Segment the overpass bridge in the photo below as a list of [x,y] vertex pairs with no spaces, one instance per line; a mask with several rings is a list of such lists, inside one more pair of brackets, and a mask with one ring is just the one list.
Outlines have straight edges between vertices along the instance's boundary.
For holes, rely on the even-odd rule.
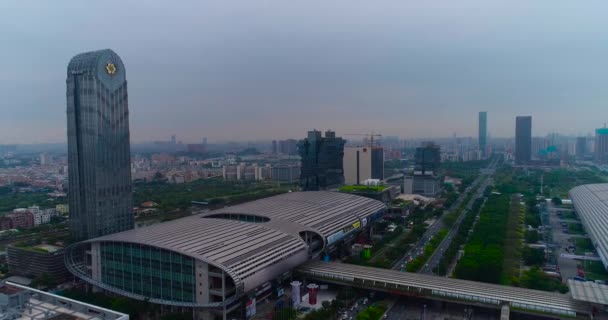
[[511,310],[524,313],[567,318],[588,317],[592,309],[589,303],[575,300],[571,297],[563,294],[463,280],[415,273],[411,273],[332,262],[313,261],[296,269],[297,273],[309,279],[314,279],[327,282],[388,292],[393,294],[414,296],[436,300],[447,301],[500,309],[507,305]]

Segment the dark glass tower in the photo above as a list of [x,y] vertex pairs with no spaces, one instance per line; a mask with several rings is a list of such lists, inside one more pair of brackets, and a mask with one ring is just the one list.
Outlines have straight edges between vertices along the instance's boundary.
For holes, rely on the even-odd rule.
[[427,143],[421,147],[416,148],[415,157],[415,172],[418,172],[423,175],[432,175],[437,174],[441,161],[441,155],[439,146],[438,146],[433,143]]
[[532,127],[532,116],[516,116],[516,126],[515,149],[515,160],[516,164],[525,164],[531,161],[531,147],[532,133],[531,135]]
[[343,161],[345,140],[340,137],[336,137],[334,131],[326,131],[324,138],[320,131],[308,131],[308,138],[298,141],[298,150],[302,160],[300,180],[301,186],[303,190],[318,190],[333,186],[337,186],[344,183]]
[[130,161],[129,120],[127,86],[125,68],[119,56],[110,49],[79,54],[72,58],[68,66],[67,75],[67,108],[69,184],[70,230],[73,238],[83,240],[131,229],[134,225],[132,209],[132,195]]
[[479,116],[478,135],[479,149],[481,152],[483,157],[485,157],[487,138],[487,112],[483,111],[485,112],[479,112]]

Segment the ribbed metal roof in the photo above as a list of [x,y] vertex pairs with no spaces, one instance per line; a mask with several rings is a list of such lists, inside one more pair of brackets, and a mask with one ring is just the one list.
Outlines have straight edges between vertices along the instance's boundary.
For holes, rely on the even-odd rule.
[[[385,207],[382,202],[359,196],[334,192],[315,191],[288,193],[210,212],[88,240],[88,242],[112,241],[136,243],[158,247],[184,254],[217,266],[223,269],[234,278],[235,282],[242,282],[247,287],[260,284],[247,283],[247,278],[295,255],[305,257],[308,253],[308,247],[298,232],[311,231],[319,234],[324,238],[377,212]],[[207,217],[221,213],[235,213],[270,218],[268,222],[246,222]]]
[[306,229],[320,233],[323,237],[327,237],[349,225],[366,218],[386,207],[382,202],[364,197],[345,193],[322,191],[310,191],[308,192],[294,192],[255,201],[214,211],[206,214],[206,216],[221,213],[260,215],[273,220],[279,220],[284,224],[290,223],[305,227]]
[[415,292],[419,289],[430,290],[432,295],[456,298],[467,301],[498,305],[507,302],[513,307],[523,309],[527,311],[533,310],[558,314],[569,313],[588,314],[590,309],[588,304],[571,298],[567,295],[556,293],[465,280],[375,268],[342,263],[314,261],[297,268],[299,273],[328,280],[334,279],[340,282],[366,284],[371,287],[375,286],[389,290],[406,290]]
[[568,285],[573,299],[583,301],[604,305],[608,305],[608,286],[603,284],[599,284],[591,281],[577,281],[572,279],[568,279]]
[[581,220],[586,231],[589,235],[605,267],[608,263],[608,183],[602,184],[590,184],[578,186],[569,191],[569,195],[572,200],[577,213]]

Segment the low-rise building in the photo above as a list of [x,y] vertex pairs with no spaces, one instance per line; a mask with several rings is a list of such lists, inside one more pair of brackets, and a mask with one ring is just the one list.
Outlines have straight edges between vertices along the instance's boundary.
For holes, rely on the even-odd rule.
[[34,222],[34,226],[38,226],[38,225],[50,223],[52,217],[56,215],[57,211],[53,208],[49,208],[51,209],[39,209],[32,213],[33,218]]
[[69,212],[69,208],[67,204],[57,204],[55,208],[58,213],[62,215],[67,215]]
[[26,246],[22,246],[9,245],[7,248],[7,260],[10,273],[16,275],[32,278],[38,277],[46,273],[58,281],[66,280],[69,275],[64,262],[64,249],[61,247],[50,245]]
[[433,197],[441,192],[441,178],[437,176],[433,175],[429,175],[413,174],[415,175],[406,176],[404,179],[404,194],[417,194],[422,195],[428,197]]
[[26,209],[16,209],[11,213],[10,213],[5,216],[11,219],[11,228],[30,228],[34,226],[34,219],[32,213]]

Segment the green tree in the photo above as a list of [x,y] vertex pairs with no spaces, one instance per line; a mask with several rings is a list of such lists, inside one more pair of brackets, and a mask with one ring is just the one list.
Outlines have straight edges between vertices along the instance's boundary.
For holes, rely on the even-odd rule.
[[535,243],[539,241],[539,235],[537,231],[535,230],[526,230],[525,235],[525,241],[528,243]]
[[539,266],[543,264],[545,260],[545,256],[544,251],[543,249],[535,248],[531,248],[526,246],[523,250],[522,255],[522,257],[526,265],[534,265]]
[[41,275],[37,277],[32,280],[31,286],[37,288],[52,288],[56,286],[57,285],[57,281],[55,277],[47,273],[42,273]]

